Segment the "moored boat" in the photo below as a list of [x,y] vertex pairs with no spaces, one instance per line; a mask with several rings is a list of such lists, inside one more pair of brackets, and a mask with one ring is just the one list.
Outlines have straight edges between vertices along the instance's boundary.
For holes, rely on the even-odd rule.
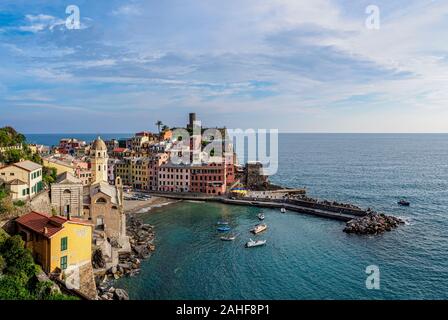
[[236,239],[236,235],[227,235],[229,236],[224,236],[220,238],[223,241],[234,241]]
[[286,213],[286,210],[283,206],[281,209],[281,213]]
[[410,206],[410,202],[407,201],[403,199],[402,198],[399,202],[398,200],[398,204],[401,206]]
[[251,239],[245,244],[246,248],[256,247],[258,246],[262,246],[266,244],[266,240],[261,240],[255,241]]
[[259,220],[264,220],[265,218],[265,217],[263,213],[259,213],[257,216]]
[[228,226],[221,226],[217,228],[218,231],[223,232],[229,231],[232,229]]
[[266,230],[267,229],[267,225],[265,224],[259,224],[257,225],[253,228],[251,230],[252,233],[257,234],[262,232]]
[[227,221],[219,221],[218,220],[217,225],[227,225],[230,223]]

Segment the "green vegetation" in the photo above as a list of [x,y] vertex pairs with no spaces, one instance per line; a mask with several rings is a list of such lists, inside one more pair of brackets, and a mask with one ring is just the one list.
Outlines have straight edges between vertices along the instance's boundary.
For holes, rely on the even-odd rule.
[[11,149],[0,153],[0,162],[7,164],[15,163],[24,160],[29,160],[37,163],[42,164],[42,158],[37,154],[33,153],[26,143],[26,139],[24,135],[18,132],[11,127],[0,128],[0,147],[12,147],[20,145],[22,146],[22,149]]
[[4,217],[9,215],[15,211],[15,207],[11,199],[11,197],[9,197],[8,191],[3,187],[5,186],[0,186],[0,219]]
[[0,201],[5,198],[9,195],[8,192],[8,191],[4,186],[0,186]]
[[22,207],[26,204],[22,201],[18,201],[14,203],[9,195],[8,190],[6,190],[4,186],[0,186],[0,219],[16,216],[17,214],[17,208]]
[[26,205],[26,203],[22,200],[18,200],[13,202],[14,206],[18,207],[22,207]]
[[30,251],[24,248],[24,243],[19,236],[9,236],[0,228],[0,300],[70,300],[74,298],[63,294],[52,292],[51,288],[54,284],[51,282],[37,282],[36,277],[40,269],[34,262]]
[[156,120],[158,121],[154,124],[158,127],[158,131],[160,135],[161,129],[161,128],[163,124],[161,120]]
[[55,182],[57,177],[57,169],[52,167],[45,167],[44,165],[42,172],[43,175],[42,178],[45,184],[47,185],[51,184]]
[[6,147],[13,146],[25,143],[26,140],[24,135],[19,133],[14,129],[11,127],[3,127],[5,128],[0,128],[0,147]]

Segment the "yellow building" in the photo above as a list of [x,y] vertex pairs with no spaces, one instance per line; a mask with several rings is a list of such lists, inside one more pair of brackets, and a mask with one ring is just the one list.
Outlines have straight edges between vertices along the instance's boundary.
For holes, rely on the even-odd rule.
[[92,238],[92,225],[84,220],[54,216],[36,212],[31,212],[16,219],[17,230],[25,242],[25,246],[30,249],[36,262],[41,265],[43,270],[48,273],[58,270],[64,271],[69,268],[78,267],[91,262],[92,252],[91,246]]
[[26,199],[31,198],[43,190],[42,173],[42,166],[36,163],[27,160],[9,165],[2,168],[0,168],[0,185],[5,184],[11,195],[13,200]]
[[49,157],[47,158],[43,158],[43,166],[51,168],[55,168],[57,172],[57,175],[64,173],[70,173],[74,175],[75,175],[75,167],[72,165],[56,159]]

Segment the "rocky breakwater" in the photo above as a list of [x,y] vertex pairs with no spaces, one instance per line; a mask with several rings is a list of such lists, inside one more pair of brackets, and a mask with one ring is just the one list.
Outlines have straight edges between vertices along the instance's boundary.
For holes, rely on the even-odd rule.
[[380,234],[397,228],[400,224],[404,224],[404,221],[401,219],[393,216],[389,216],[382,213],[372,212],[374,211],[369,211],[365,216],[353,219],[347,222],[343,232],[364,235],[368,234],[373,235]]
[[[131,247],[131,253],[119,253],[119,264],[108,269],[103,279],[99,279],[98,290],[98,296],[103,300],[128,300],[129,297],[126,291],[122,289],[117,289],[113,287],[113,281],[125,276],[135,276],[139,274],[140,270],[141,261],[150,257],[152,252],[155,250],[154,240],[155,236],[154,231],[154,227],[144,223],[130,214],[127,219],[127,236],[129,236]],[[101,261],[100,257],[98,257],[97,261]]]

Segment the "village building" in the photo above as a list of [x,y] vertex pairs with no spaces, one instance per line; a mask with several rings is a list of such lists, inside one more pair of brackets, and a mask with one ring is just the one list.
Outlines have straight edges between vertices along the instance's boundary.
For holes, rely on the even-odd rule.
[[158,190],[166,192],[190,192],[190,174],[191,170],[190,166],[186,165],[179,165],[168,163],[160,166],[158,173]]
[[42,166],[29,160],[16,163],[0,168],[0,185],[4,185],[10,193],[13,200],[19,200],[30,199],[42,191],[44,188],[42,180]]
[[83,217],[83,182],[78,178],[68,172],[65,172],[58,176],[55,183],[51,184],[51,204],[54,210],[58,215],[62,216]]
[[67,218],[35,212],[31,212],[16,219],[17,228],[17,232],[25,242],[25,247],[30,249],[36,262],[41,265],[43,270],[48,273],[53,272],[58,268],[64,270],[71,266],[78,266],[91,260],[91,249],[92,227],[90,223],[82,220],[69,217]]
[[17,232],[22,238],[25,243],[25,247],[31,251],[35,262],[41,266],[43,271],[47,273],[60,274],[62,279],[67,278],[74,273],[77,275],[75,282],[71,284],[80,292],[93,300],[96,296],[96,288],[91,261],[92,253],[92,227],[90,223],[83,220],[70,217],[70,214],[67,218],[36,212],[33,211],[16,219],[15,222]]
[[115,185],[110,185],[108,181],[108,159],[107,148],[103,140],[98,137],[92,144],[90,155],[90,162],[91,182],[86,185],[82,180],[75,176],[70,172],[65,172],[58,177],[58,181],[51,186],[52,193],[51,195],[52,205],[57,214],[63,216],[76,216],[92,223],[95,231],[99,234],[104,234],[107,239],[113,239],[119,242],[126,243],[126,225],[125,216],[123,208],[123,188],[120,176],[115,179]]
[[42,158],[44,167],[47,167],[56,169],[57,176],[63,173],[70,173],[81,180],[84,185],[88,185],[92,183],[92,173],[89,167],[89,162],[85,161],[85,157],[81,158],[77,158],[70,155],[58,154],[57,155],[53,155]]

